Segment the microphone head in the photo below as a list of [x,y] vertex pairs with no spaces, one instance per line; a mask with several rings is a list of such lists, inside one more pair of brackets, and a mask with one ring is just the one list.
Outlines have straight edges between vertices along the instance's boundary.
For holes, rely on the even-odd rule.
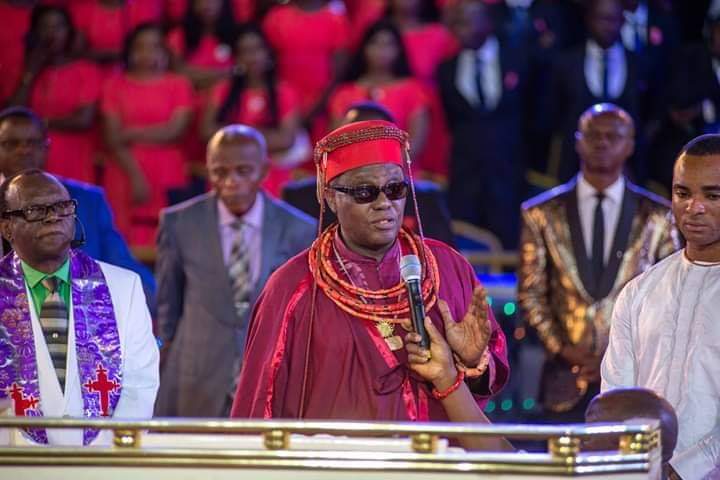
[[420,280],[421,276],[421,265],[418,256],[413,254],[409,254],[402,257],[400,263],[400,270],[401,276],[404,282],[415,280]]

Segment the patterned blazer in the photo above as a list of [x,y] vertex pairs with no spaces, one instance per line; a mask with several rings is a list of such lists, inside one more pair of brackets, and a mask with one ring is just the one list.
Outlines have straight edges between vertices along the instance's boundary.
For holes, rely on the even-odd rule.
[[599,282],[593,279],[590,260],[583,239],[578,208],[575,179],[525,202],[522,207],[522,225],[518,293],[519,304],[526,320],[537,332],[546,349],[549,361],[561,364],[569,375],[543,375],[542,392],[552,392],[553,400],[544,406],[554,411],[567,411],[579,401],[583,393],[559,384],[574,378],[571,365],[565,364],[557,355],[565,345],[583,345],[600,356],[605,351],[608,341],[611,312],[617,295],[626,283],[658,261],[680,248],[680,237],[674,226],[667,201],[627,181],[616,231],[608,264]]

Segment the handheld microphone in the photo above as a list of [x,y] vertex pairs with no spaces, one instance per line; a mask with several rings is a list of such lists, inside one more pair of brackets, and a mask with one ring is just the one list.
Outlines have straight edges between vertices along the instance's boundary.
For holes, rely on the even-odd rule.
[[408,298],[412,322],[414,330],[421,336],[420,346],[425,349],[429,348],[430,344],[428,335],[424,325],[425,313],[421,287],[421,265],[418,256],[413,254],[403,256],[400,263],[400,270],[402,279],[406,286],[408,294]]
[[79,237],[72,240],[70,246],[74,249],[79,248],[85,245],[86,241],[86,235],[84,227],[77,215],[74,215],[74,219],[77,226],[79,226]]

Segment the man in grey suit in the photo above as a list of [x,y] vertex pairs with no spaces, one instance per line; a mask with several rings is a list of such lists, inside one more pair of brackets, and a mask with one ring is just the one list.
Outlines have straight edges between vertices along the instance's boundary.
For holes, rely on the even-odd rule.
[[242,125],[230,125],[218,131],[208,143],[207,164],[212,191],[161,212],[156,270],[158,282],[158,326],[162,345],[163,361],[156,413],[160,416],[193,416],[214,417],[227,416],[235,389],[233,384],[240,367],[250,309],[271,272],[297,253],[309,246],[316,234],[316,221],[285,203],[269,197],[259,189],[269,167],[265,138],[256,129]]

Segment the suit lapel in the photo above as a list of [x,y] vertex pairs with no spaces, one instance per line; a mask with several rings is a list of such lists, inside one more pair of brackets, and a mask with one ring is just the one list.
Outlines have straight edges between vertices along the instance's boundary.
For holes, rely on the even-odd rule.
[[588,258],[584,242],[578,207],[577,197],[576,180],[573,180],[572,187],[565,196],[568,224],[574,256],[579,276],[587,292],[591,293],[595,291],[595,284],[591,270],[591,264]]
[[205,203],[206,212],[198,220],[198,231],[203,232],[203,237],[208,240],[203,244],[206,246],[208,265],[211,271],[218,272],[223,272],[217,284],[223,291],[222,296],[225,298],[233,298],[233,294],[227,267],[224,260],[220,235],[219,230],[219,220],[217,204],[218,198],[214,194],[209,196]]
[[251,302],[254,302],[260,293],[270,274],[278,266],[276,263],[281,256],[280,251],[282,247],[280,243],[284,226],[278,209],[270,198],[264,195],[264,205],[262,231],[262,255],[260,273],[252,294]]
[[595,298],[600,299],[606,297],[613,288],[625,249],[627,248],[638,204],[638,200],[636,195],[627,184],[624,192],[620,214],[608,262],[603,273],[600,284],[595,291]]

